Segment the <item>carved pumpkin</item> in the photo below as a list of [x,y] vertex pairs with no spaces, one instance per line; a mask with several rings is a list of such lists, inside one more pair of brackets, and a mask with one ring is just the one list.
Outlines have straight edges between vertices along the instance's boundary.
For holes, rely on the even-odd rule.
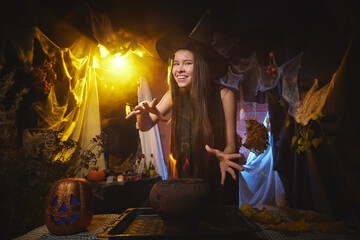
[[93,168],[95,169],[90,170],[87,175],[87,179],[90,181],[101,181],[105,180],[105,172],[102,170],[97,168]]
[[78,178],[70,178],[57,181],[52,186],[47,197],[45,209],[45,222],[47,227],[50,232],[56,235],[67,235],[83,231],[90,225],[94,211],[94,201],[90,184],[86,179]]

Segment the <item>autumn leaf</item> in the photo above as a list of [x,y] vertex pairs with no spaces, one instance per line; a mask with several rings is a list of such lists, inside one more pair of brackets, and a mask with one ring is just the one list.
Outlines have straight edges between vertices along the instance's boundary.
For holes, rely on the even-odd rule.
[[314,138],[312,141],[312,145],[316,148],[317,148],[319,144],[323,141],[323,137],[318,137],[320,138]]
[[316,120],[320,118],[326,116],[320,112],[316,113],[311,114],[311,118],[312,120]]

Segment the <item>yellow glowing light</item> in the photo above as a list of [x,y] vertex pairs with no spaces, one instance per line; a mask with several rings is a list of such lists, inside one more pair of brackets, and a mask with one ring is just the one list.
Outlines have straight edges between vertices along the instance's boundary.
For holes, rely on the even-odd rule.
[[125,61],[124,58],[120,57],[115,57],[114,59],[114,63],[116,66],[120,66],[124,65]]
[[138,55],[139,57],[143,57],[144,54],[145,53],[139,50],[135,50],[133,51],[132,52],[132,53]]
[[128,105],[125,106],[125,112],[127,116],[131,111],[131,107]]
[[102,46],[104,45],[98,44],[99,49],[100,53],[100,56],[101,58],[105,58],[110,52],[105,48],[107,47]]
[[126,65],[127,60],[126,59],[129,54],[127,53],[124,55],[119,54],[121,53],[117,53],[115,54],[114,55],[114,64],[115,66],[120,67]]
[[146,69],[147,65],[142,64],[141,59],[146,53],[137,49],[133,50],[129,49],[126,53],[115,53],[111,54],[106,48],[101,45],[98,45],[99,49],[99,54],[94,56],[93,66],[96,70],[96,73],[102,83],[101,86],[109,92],[109,94],[117,93],[121,94],[122,90],[131,89],[137,86],[137,82],[140,76],[142,76],[144,70]]

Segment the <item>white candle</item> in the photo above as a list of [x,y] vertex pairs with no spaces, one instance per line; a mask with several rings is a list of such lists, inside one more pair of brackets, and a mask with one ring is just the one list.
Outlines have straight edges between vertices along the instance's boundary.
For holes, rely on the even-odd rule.
[[124,180],[124,175],[120,175],[122,174],[118,175],[117,180],[119,182],[123,182]]

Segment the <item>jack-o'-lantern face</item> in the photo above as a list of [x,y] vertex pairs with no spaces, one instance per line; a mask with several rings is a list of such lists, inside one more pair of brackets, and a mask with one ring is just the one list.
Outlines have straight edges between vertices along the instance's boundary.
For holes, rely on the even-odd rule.
[[71,178],[60,180],[54,183],[49,192],[47,199],[47,203],[45,207],[45,220],[48,230],[55,235],[64,235],[71,234],[85,230],[88,225],[89,225],[93,215],[94,206],[92,194],[90,185],[86,179]]
[[[79,201],[75,198],[73,194],[70,194],[70,202],[69,200],[67,204],[66,201],[63,201],[62,204],[59,204],[59,196],[56,196],[52,204],[53,208],[53,211],[51,215],[50,215],[53,222],[58,225],[65,221],[66,224],[70,224],[72,223],[77,219],[80,214],[80,205]],[[58,207],[57,211],[56,207]]]

